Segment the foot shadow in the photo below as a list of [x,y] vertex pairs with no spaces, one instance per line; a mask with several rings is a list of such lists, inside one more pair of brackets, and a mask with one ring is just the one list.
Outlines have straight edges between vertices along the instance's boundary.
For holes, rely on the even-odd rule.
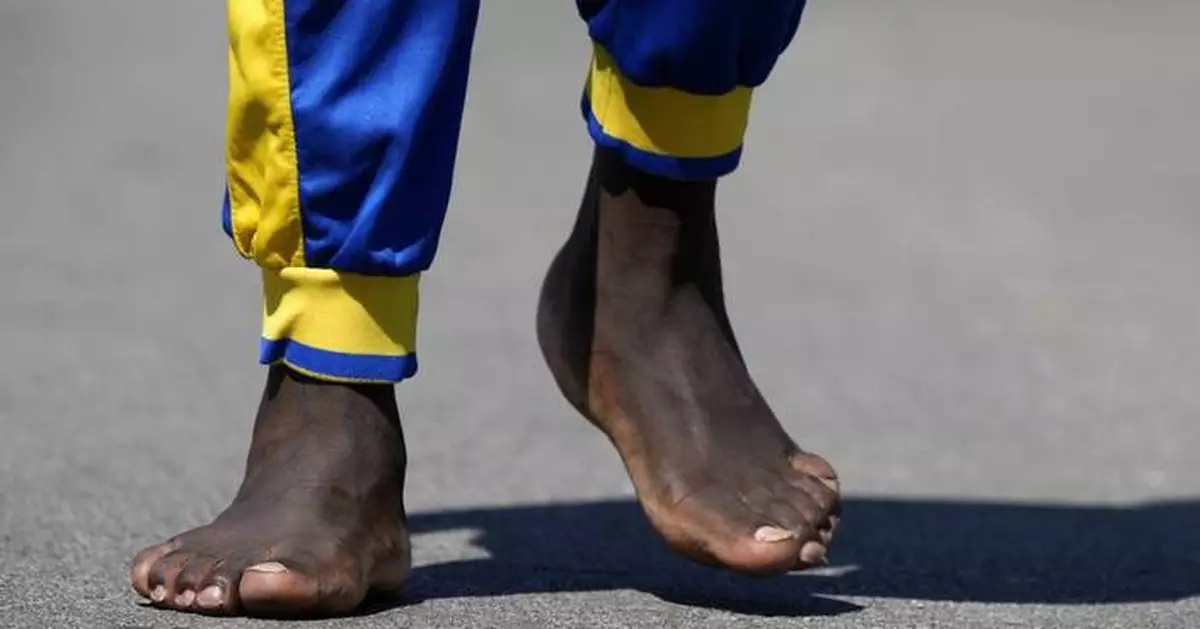
[[860,606],[826,596],[854,596],[952,601],[1065,604],[1125,603],[1180,600],[1200,593],[1200,502],[1161,503],[1127,507],[1047,505],[860,498],[846,500],[844,524],[831,554],[831,567],[821,571],[767,580],[750,578],[691,564],[668,551],[647,523],[636,502],[627,500],[473,509],[412,515],[409,525],[414,535],[464,529],[478,532],[473,542],[491,557],[425,566],[416,570],[405,598],[409,604],[421,600],[533,593],[638,590],[675,603],[763,616],[808,616],[837,615],[860,610]]

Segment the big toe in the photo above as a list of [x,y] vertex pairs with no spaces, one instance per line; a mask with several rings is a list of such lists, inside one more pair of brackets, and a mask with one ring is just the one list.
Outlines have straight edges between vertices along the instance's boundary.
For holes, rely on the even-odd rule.
[[[752,510],[739,500],[729,497],[723,500],[708,500],[703,504],[694,503],[674,512],[674,526],[659,527],[667,536],[676,549],[703,563],[716,564],[741,573],[759,576],[783,574],[803,567],[807,563],[817,563],[824,554],[824,546],[816,542],[819,550],[812,548],[817,537],[770,515]],[[806,562],[802,557],[815,559]]]
[[809,568],[824,562],[827,551],[826,544],[821,540],[798,535],[794,531],[775,524],[761,524],[738,537],[727,541],[716,553],[720,563],[732,570],[754,576],[772,576]]
[[280,617],[341,614],[351,611],[362,601],[366,593],[364,585],[347,580],[338,584],[334,578],[318,579],[304,572],[274,560],[249,566],[243,573],[238,586],[238,594],[242,608],[250,615]]
[[801,537],[793,531],[772,523],[760,525],[748,531],[727,551],[726,562],[733,569],[752,575],[769,575],[780,574],[795,570],[798,566],[798,558],[814,543]]

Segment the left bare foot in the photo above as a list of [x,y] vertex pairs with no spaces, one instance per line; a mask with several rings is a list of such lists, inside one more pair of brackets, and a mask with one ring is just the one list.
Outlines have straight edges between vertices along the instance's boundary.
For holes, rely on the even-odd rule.
[[725,311],[714,209],[715,183],[681,183],[638,173],[601,149],[597,154],[575,230],[551,266],[543,288],[538,315],[539,341],[552,373],[567,399],[612,440],[624,461],[646,514],[671,547],[694,560],[752,574],[778,574],[823,562],[839,515],[839,487],[834,470],[823,458],[802,451],[786,433],[753,382],[742,359]]

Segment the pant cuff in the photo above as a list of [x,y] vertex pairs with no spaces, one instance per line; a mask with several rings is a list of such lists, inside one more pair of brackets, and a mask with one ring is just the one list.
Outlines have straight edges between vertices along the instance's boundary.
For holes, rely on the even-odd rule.
[[645,87],[634,84],[621,73],[611,55],[597,43],[583,100],[583,114],[593,139],[598,145],[617,151],[630,166],[658,176],[683,180],[705,180],[714,179],[734,171],[740,162],[743,140],[747,129],[753,89],[739,86],[729,93],[716,96],[698,95],[667,87]]
[[281,270],[263,270],[264,315],[260,357],[261,364],[282,363],[301,373],[326,381],[364,383],[394,383],[413,376],[417,370],[415,340],[418,305],[419,274],[402,277],[366,276],[330,270],[292,267]]

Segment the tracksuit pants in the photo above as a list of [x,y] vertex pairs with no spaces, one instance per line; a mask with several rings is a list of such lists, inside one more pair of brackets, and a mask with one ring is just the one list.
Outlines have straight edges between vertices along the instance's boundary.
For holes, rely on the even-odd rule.
[[[347,382],[398,382],[415,374],[419,279],[434,260],[450,196],[479,0],[228,0],[230,93],[227,123],[227,185],[222,221],[238,252],[261,268],[263,296],[262,364],[281,363],[319,379]],[[582,96],[582,121],[595,144],[610,149],[632,167],[659,176],[681,180],[712,180],[734,171],[739,163],[754,88],[763,83],[797,30],[806,0],[575,0],[593,50]],[[495,10],[506,10],[504,0],[495,0]]]

